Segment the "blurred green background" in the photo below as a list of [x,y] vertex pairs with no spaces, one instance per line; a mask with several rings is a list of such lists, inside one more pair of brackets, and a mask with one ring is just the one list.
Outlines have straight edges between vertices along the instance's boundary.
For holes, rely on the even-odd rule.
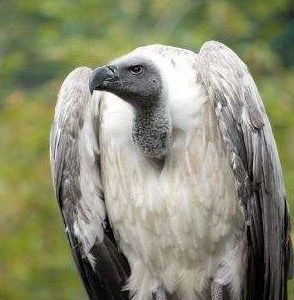
[[[293,0],[252,1],[193,1],[189,0],[175,1],[144,0],[140,1],[103,1],[61,0],[43,1],[35,0],[23,1],[9,0],[0,4],[0,54],[1,58],[0,73],[1,78],[0,99],[1,136],[0,183],[1,210],[0,225],[0,299],[75,300],[86,298],[72,261],[53,193],[49,169],[48,146],[49,131],[58,90],[65,76],[74,68],[81,65],[98,66],[141,45],[153,43],[169,44],[197,51],[205,41],[213,39],[222,41],[235,50],[248,65],[256,81],[268,112],[276,138],[283,167],[290,208],[294,211],[294,26],[294,11]],[[294,299],[294,285],[291,281],[289,292],[290,299]]]

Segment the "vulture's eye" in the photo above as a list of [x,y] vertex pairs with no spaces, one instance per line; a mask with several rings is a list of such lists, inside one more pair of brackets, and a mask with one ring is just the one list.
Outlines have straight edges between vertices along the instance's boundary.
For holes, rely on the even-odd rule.
[[135,75],[139,75],[139,74],[143,73],[143,66],[141,65],[136,65],[129,68],[129,69],[131,73]]

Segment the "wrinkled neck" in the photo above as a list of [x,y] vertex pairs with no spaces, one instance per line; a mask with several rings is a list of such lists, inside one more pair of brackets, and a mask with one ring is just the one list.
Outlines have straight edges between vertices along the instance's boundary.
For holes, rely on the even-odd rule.
[[135,116],[132,134],[133,141],[137,146],[143,153],[145,155],[150,158],[161,158],[165,155],[168,150],[170,142],[171,132],[171,126],[170,117],[165,103],[158,101],[151,106],[140,107],[135,109]]

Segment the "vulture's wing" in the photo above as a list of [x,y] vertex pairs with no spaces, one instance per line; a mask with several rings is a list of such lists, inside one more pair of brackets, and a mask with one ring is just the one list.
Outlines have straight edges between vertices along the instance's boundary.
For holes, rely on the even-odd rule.
[[247,222],[248,250],[247,289],[247,299],[280,300],[287,298],[286,286],[288,277],[292,274],[292,250],[291,246],[289,213],[286,201],[281,167],[272,131],[261,99],[255,84],[246,66],[231,49],[220,43],[211,41],[204,44],[199,53],[199,80],[206,88],[209,98],[213,103],[224,142],[230,155],[230,164],[234,174],[236,187],[241,205],[243,206]]
[[102,94],[95,92],[92,97],[89,90],[89,78],[92,71],[88,68],[83,67],[75,70],[68,75],[61,88],[56,107],[54,120],[52,126],[50,140],[50,156],[52,173],[56,196],[61,212],[74,259],[88,293],[90,299],[108,300],[127,299],[127,294],[120,291],[128,278],[129,268],[125,259],[118,251],[109,222],[106,215],[100,171],[100,157],[98,140],[99,118],[99,103]]

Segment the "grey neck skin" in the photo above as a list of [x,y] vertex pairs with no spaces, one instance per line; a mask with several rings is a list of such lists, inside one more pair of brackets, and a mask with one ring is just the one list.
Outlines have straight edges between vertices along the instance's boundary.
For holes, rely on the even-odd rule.
[[166,104],[159,100],[149,106],[137,108],[135,110],[135,116],[133,128],[132,133],[132,138],[134,142],[137,146],[143,153],[143,154],[149,158],[162,159],[167,152],[170,144],[171,134],[171,124],[169,114],[166,107]]

